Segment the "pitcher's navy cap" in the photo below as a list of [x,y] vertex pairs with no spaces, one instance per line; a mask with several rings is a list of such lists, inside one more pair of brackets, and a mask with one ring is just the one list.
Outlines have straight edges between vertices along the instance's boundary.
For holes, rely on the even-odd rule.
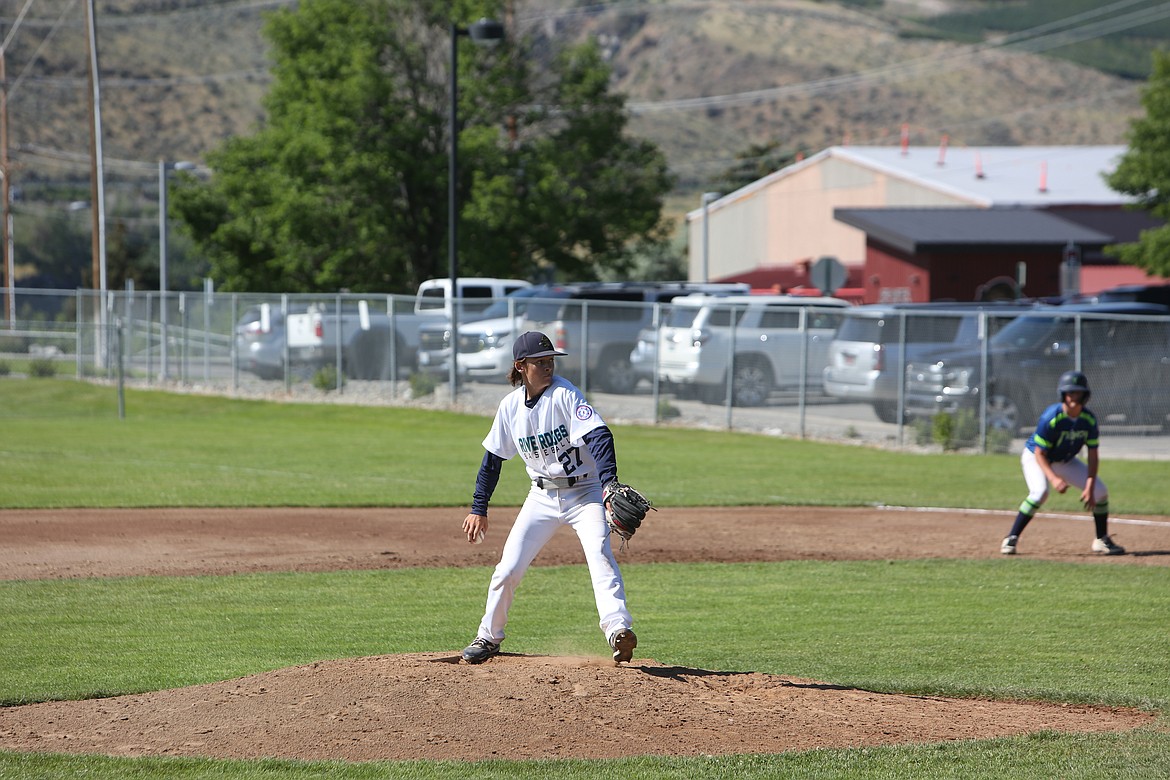
[[551,356],[565,356],[567,353],[556,350],[548,336],[539,332],[531,331],[523,334],[515,341],[513,349],[514,360],[519,361],[527,359]]

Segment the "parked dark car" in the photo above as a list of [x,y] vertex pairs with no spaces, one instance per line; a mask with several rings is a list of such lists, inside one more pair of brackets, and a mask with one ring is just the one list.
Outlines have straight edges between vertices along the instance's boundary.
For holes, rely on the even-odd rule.
[[1041,411],[1057,400],[1056,383],[1062,372],[1075,368],[1087,373],[1093,390],[1091,406],[1102,423],[1167,426],[1170,409],[1170,307],[1150,303],[1122,302],[1115,303],[1077,304],[1038,309],[1015,319],[988,341],[986,354],[987,380],[983,381],[983,352],[979,349],[969,348],[936,355],[929,361],[907,365],[906,413],[924,416],[967,409],[978,411],[980,400],[986,404],[988,427],[1010,431],[1033,426]]
[[868,402],[881,422],[897,423],[902,379],[907,362],[924,361],[937,354],[978,344],[980,339],[992,335],[1014,318],[1035,308],[1033,302],[945,302],[874,304],[857,306],[847,311],[829,347],[828,361],[823,374],[823,388],[827,395],[851,402]]
[[1153,303],[1170,306],[1170,283],[1160,285],[1124,285],[1101,291],[1091,296],[1092,301],[1100,303],[1112,303],[1128,301],[1146,303]]

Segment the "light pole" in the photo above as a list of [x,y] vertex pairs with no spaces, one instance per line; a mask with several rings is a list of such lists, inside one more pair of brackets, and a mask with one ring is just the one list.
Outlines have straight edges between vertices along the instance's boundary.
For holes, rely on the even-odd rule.
[[702,250],[702,277],[701,281],[705,283],[709,282],[709,204],[720,197],[720,193],[716,192],[704,192],[701,199],[702,207],[703,241]]
[[168,174],[169,170],[192,170],[196,167],[193,163],[184,161],[170,163],[160,159],[158,168],[159,178],[159,257],[160,325],[161,332],[160,349],[160,380],[165,381],[168,377],[168,357],[167,353],[168,331],[167,292],[168,287],[167,264],[167,222],[168,208],[167,204]]
[[478,46],[491,47],[497,45],[504,37],[504,26],[499,22],[484,18],[463,29],[453,22],[450,26],[449,121],[450,129],[449,148],[448,213],[448,230],[449,300],[451,304],[449,377],[450,395],[453,404],[457,399],[458,309],[460,300],[458,294],[458,260],[457,245],[459,208],[457,191],[458,169],[458,92],[457,87],[458,65],[458,37],[469,36]]

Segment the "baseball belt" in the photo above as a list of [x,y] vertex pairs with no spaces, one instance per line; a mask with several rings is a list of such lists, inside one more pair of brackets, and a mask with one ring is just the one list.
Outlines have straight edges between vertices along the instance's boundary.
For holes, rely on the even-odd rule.
[[540,489],[551,488],[570,488],[583,481],[589,475],[582,475],[573,477],[538,477],[533,480],[533,484]]

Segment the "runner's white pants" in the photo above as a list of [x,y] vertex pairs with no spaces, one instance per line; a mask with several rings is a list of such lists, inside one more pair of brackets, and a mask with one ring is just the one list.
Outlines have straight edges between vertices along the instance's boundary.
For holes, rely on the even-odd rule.
[[[1021,455],[1021,463],[1024,477],[1029,491],[1028,500],[1037,507],[1041,506],[1049,496],[1050,485],[1044,472],[1036,460],[1034,452],[1025,448]],[[1050,463],[1052,470],[1066,482],[1082,491],[1088,480],[1088,467],[1082,460],[1075,458],[1069,461]],[[1108,493],[1106,485],[1098,476],[1094,484],[1094,501],[1099,504],[1107,499]]]
[[611,547],[609,529],[605,521],[601,486],[596,483],[580,487],[540,489],[533,485],[504,545],[500,561],[495,568],[488,591],[486,609],[476,636],[498,644],[505,638],[505,626],[517,587],[535,557],[562,525],[567,525],[575,531],[582,546],[592,583],[601,630],[607,639],[620,629],[632,628],[632,619],[626,605],[623,580]]

